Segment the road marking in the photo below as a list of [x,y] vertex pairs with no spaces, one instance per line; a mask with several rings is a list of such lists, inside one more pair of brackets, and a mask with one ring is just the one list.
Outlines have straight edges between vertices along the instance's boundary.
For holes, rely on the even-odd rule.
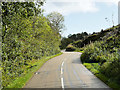
[[62,77],[61,79],[61,83],[63,90],[64,90],[64,82]]
[[64,90],[64,86],[63,75],[63,70],[64,60],[61,65],[61,81],[62,89]]
[[61,76],[63,73],[63,68],[61,66]]
[[63,60],[61,68],[62,66],[63,68],[64,62]]
[[61,74],[63,74],[63,68],[64,62],[63,60],[61,67]]

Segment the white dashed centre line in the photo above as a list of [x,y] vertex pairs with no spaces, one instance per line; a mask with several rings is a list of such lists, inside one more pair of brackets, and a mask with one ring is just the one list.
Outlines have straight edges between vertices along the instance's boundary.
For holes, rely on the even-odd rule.
[[62,89],[64,90],[64,86],[63,75],[63,70],[64,60],[61,65],[61,81]]

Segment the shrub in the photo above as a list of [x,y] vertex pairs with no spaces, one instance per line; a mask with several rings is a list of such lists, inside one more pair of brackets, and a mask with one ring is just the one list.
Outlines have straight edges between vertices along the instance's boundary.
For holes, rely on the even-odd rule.
[[76,49],[73,45],[69,44],[66,48],[66,51],[75,51]]
[[[81,61],[84,63],[90,63],[88,64],[84,64],[87,68],[93,72],[97,76],[111,87],[114,88],[116,87],[117,88],[120,83],[120,49],[119,51],[120,45],[119,47],[120,43],[120,36],[118,32],[118,30],[114,30],[110,29],[111,30],[102,31],[101,35],[102,34],[104,34],[110,31],[111,32],[105,35],[107,36],[105,36],[103,41],[99,41],[99,42],[97,41],[93,43],[89,43],[91,44],[85,46],[84,49],[84,51],[82,55],[81,56]],[[100,63],[98,64],[94,63],[96,64],[92,63],[95,62]],[[111,34],[113,35],[108,35]],[[89,65],[90,64],[92,65]]]

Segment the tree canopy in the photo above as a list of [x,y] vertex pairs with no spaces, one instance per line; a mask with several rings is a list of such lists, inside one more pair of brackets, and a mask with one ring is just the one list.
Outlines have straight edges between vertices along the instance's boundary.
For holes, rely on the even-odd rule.
[[64,25],[64,19],[63,15],[57,12],[53,12],[47,15],[47,19],[49,20],[51,28],[54,30],[58,33],[62,32],[63,31],[65,26]]
[[39,7],[44,4],[42,3],[37,3],[38,6],[36,6],[36,3],[30,2],[2,2],[2,63],[3,61],[2,66],[2,86],[5,87],[7,86],[18,77],[27,73],[28,68],[34,67],[29,64],[29,62],[32,60],[39,60],[44,57],[54,55],[60,52],[59,46],[60,44],[60,36],[55,31],[49,24],[50,23],[46,17],[42,14],[42,9]]
[[68,44],[75,42],[75,44],[79,42],[77,41],[82,41],[80,40],[86,39],[84,38],[88,36],[88,33],[86,32],[81,32],[83,33],[72,34],[74,35],[70,34],[69,33],[68,38],[63,37],[61,41],[61,45],[60,46],[61,49],[65,49],[66,48]]

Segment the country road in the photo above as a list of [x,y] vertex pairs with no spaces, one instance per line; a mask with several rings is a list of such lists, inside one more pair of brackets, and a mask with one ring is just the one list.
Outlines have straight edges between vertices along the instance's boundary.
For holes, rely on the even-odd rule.
[[44,64],[37,72],[38,73],[34,75],[25,86],[24,88],[64,88],[62,89],[67,88],[109,88],[108,86],[101,81],[96,77],[88,70],[84,67],[80,61],[80,57],[81,53],[75,52],[65,52],[61,55],[51,59]]

